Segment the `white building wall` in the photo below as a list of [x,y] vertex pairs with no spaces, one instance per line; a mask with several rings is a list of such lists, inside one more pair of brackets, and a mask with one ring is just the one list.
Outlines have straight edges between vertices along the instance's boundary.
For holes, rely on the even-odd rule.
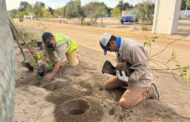
[[175,34],[177,31],[177,26],[180,13],[181,1],[182,0],[156,0],[155,3],[155,8],[154,19],[152,31],[154,33],[173,34]]

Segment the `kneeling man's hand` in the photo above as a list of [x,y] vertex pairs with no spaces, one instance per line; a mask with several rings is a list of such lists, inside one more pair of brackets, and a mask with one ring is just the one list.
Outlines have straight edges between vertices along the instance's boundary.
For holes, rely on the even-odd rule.
[[121,76],[119,70],[116,70],[116,76],[117,76],[119,80],[126,82],[128,82],[128,78],[129,79],[126,75],[124,71],[121,72]]
[[54,77],[55,76],[51,73],[46,74],[43,78],[43,80],[47,81],[51,81]]

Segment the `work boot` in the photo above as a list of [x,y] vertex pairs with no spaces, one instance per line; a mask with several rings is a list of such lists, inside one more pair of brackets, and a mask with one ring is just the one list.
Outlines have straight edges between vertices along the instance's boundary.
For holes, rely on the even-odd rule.
[[155,83],[152,83],[151,86],[149,93],[150,93],[149,99],[152,99],[159,100],[159,96],[160,97]]

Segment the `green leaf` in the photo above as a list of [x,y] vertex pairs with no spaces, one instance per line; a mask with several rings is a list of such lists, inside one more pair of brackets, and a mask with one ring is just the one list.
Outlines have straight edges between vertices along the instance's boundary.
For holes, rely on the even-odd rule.
[[181,71],[185,73],[188,71],[184,69]]
[[147,42],[144,42],[144,46],[148,45],[147,44]]
[[158,37],[159,36],[154,36],[155,37],[152,39],[157,39]]
[[188,82],[190,82],[190,76],[188,79]]

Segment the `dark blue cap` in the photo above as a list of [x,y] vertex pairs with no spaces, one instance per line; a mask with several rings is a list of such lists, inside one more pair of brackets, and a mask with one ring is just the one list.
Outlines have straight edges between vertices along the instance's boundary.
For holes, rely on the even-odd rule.
[[42,40],[45,42],[52,37],[53,37],[53,34],[49,32],[44,32],[42,36]]

